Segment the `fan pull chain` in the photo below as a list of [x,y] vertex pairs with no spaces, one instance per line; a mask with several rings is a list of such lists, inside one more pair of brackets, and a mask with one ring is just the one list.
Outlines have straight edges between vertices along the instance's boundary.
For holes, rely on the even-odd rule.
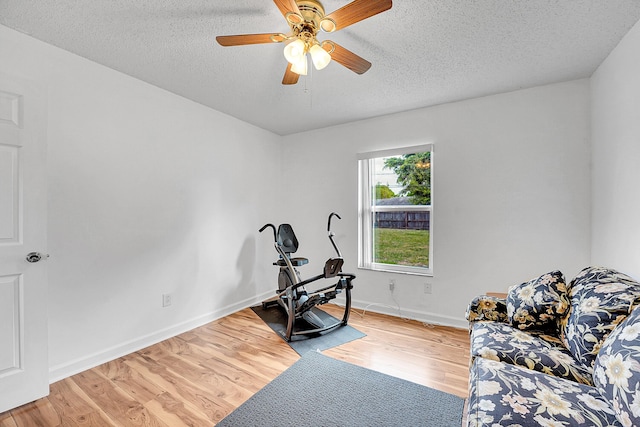
[[[304,93],[309,95],[309,108],[313,110],[313,92],[312,88],[313,84],[313,79],[314,67],[308,67],[310,68],[310,72],[306,77],[304,80]],[[310,83],[311,88],[309,88],[307,84],[309,81]]]

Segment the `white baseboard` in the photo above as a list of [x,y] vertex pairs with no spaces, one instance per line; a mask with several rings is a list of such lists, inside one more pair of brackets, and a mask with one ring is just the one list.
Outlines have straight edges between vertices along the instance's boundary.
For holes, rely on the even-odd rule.
[[256,304],[271,296],[273,292],[271,291],[227,306],[206,314],[198,316],[180,323],[103,350],[99,352],[64,363],[49,368],[49,380],[50,384],[84,371],[147,347],[198,327]]
[[362,310],[366,316],[366,312],[372,312],[394,316],[418,321],[432,325],[446,326],[464,329],[468,329],[468,322],[463,318],[459,318],[451,316],[446,316],[434,313],[406,309],[392,305],[369,302],[361,300],[352,299],[352,308]]

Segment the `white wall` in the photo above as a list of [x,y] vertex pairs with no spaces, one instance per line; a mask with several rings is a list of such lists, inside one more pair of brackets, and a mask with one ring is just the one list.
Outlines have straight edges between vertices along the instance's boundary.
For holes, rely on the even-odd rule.
[[[258,242],[258,228],[274,214],[273,194],[264,189],[279,175],[279,137],[127,76],[0,26],[0,72],[40,82],[48,88],[48,174],[49,196],[48,216],[50,361],[52,381],[242,308],[273,292],[270,242]],[[171,293],[173,301],[171,307],[161,308],[161,294]]]
[[637,23],[591,77],[591,96],[592,102],[591,125],[593,158],[592,195],[592,260],[594,264],[616,268],[640,279],[640,121],[640,23]]
[[[590,262],[589,82],[585,79],[422,109],[297,135],[285,138],[286,168],[295,202],[285,216],[295,226],[301,245],[299,253],[316,262],[304,267],[303,275],[316,274],[332,251],[325,234],[326,214],[336,210],[344,219],[335,226],[346,261],[345,270],[355,271],[354,306],[398,314],[392,307],[398,304],[403,315],[428,321],[466,327],[464,311],[471,298],[487,291],[505,291],[507,287],[554,269],[560,269],[569,279]],[[357,153],[424,143],[434,143],[433,214],[434,276],[430,278],[357,270]],[[391,296],[387,286],[390,278],[396,279],[395,295]],[[432,283],[433,294],[424,294],[424,282]]]

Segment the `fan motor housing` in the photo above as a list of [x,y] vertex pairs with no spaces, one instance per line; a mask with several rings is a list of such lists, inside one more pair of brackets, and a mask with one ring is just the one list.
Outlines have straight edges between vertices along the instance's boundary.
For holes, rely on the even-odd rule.
[[324,18],[325,14],[324,8],[320,2],[315,0],[296,0],[298,7],[303,18],[305,22],[313,23],[313,26],[317,29],[319,29],[321,20]]

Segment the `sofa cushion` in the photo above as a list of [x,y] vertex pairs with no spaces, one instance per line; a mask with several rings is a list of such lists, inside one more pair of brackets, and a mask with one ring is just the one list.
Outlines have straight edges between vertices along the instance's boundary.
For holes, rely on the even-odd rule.
[[509,288],[507,298],[507,313],[510,323],[515,327],[521,330],[539,329],[557,331],[557,320],[567,312],[569,305],[566,286],[563,274],[559,271],[552,271],[526,282]]
[[576,383],[504,363],[478,358],[472,365],[470,374],[467,426],[570,426],[578,425],[603,427],[608,426],[620,426],[609,403],[603,398],[595,387]]
[[472,325],[471,332],[471,358],[483,358],[500,361],[563,378],[586,384],[592,384],[592,376],[591,369],[584,367],[573,359],[572,355],[563,345],[560,339],[554,336],[548,335],[541,331],[521,331],[501,322],[480,322]]
[[640,298],[640,284],[628,276],[615,270],[599,267],[588,267],[580,272],[571,282],[569,286],[570,306],[569,314],[562,320],[560,334],[563,341],[576,359],[585,366],[592,367],[599,350],[605,339],[614,328],[623,321],[630,312],[631,308]]
[[625,426],[640,426],[640,309],[636,308],[606,339],[595,361],[594,370],[594,383],[602,395],[610,401],[619,420]]

